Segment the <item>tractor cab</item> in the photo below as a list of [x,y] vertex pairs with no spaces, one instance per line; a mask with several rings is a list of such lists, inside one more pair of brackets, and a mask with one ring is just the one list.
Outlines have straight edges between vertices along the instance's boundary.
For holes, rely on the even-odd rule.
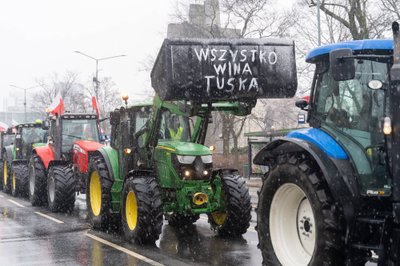
[[47,131],[42,128],[42,122],[43,121],[39,120],[31,123],[26,123],[17,125],[16,130],[14,150],[15,154],[15,159],[25,159],[29,158],[34,147],[45,145],[46,141],[47,143],[46,136]]
[[100,142],[100,138],[98,120],[97,116],[94,114],[78,114],[67,113],[60,116],[59,118],[53,117],[50,118],[49,136],[49,141],[53,144],[55,148],[56,156],[61,156],[57,158],[59,159],[63,157],[68,160],[72,158],[73,146],[77,143]]
[[316,63],[316,69],[309,107],[309,118],[310,126],[320,129],[338,142],[339,147],[333,155],[339,159],[351,158],[359,180],[361,195],[391,195],[391,184],[389,174],[388,154],[384,124],[385,118],[389,116],[389,73],[392,63],[393,40],[361,40],[329,45],[312,50],[307,57],[307,62]]

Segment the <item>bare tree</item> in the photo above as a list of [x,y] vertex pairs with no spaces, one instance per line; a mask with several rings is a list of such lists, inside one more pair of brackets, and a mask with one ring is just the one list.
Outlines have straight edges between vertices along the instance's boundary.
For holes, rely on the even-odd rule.
[[100,112],[100,116],[103,118],[108,116],[108,113],[121,105],[120,93],[118,89],[115,88],[115,84],[110,77],[104,77],[101,81],[100,79],[98,90],[94,87],[90,87],[86,89],[89,97],[95,96],[97,100]]
[[85,99],[87,98],[84,92],[84,86],[76,81],[79,74],[69,71],[67,71],[61,78],[58,73],[54,73],[46,77],[36,79],[36,83],[41,86],[41,90],[39,90],[34,94],[33,98],[35,103],[32,109],[36,111],[44,113],[46,109],[53,101],[58,93],[60,93],[63,99],[65,105],[65,109],[76,112],[82,112],[86,111]]

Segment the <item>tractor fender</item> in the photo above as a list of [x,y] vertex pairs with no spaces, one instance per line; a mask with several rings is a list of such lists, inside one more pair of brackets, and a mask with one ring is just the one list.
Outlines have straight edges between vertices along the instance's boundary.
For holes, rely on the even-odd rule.
[[79,171],[80,173],[84,173],[85,174],[88,172],[89,156],[91,153],[97,150],[103,146],[103,145],[97,142],[85,140],[79,140],[74,143],[72,151],[73,153],[73,162],[76,167]]
[[93,153],[93,157],[97,156],[101,156],[104,160],[106,164],[109,174],[109,176],[114,183],[115,179],[115,178],[120,179],[119,168],[118,154],[117,150],[116,150],[109,146],[104,146],[97,150]]
[[13,149],[14,145],[11,145],[4,147],[2,153],[2,154],[6,154],[6,157],[9,159],[13,160],[14,158],[13,153]]
[[46,145],[46,146],[35,147],[33,151],[33,153],[39,156],[45,167],[45,169],[48,169],[50,161],[54,161],[55,155],[53,150],[50,145]]
[[323,150],[313,143],[306,140],[295,138],[282,138],[271,142],[258,153],[254,158],[253,163],[260,165],[267,165],[271,166],[278,163],[278,157],[285,154],[296,153],[306,153],[317,163],[321,170],[324,178],[336,202],[340,203],[343,208],[343,214],[350,225],[354,218],[355,211],[360,205],[359,201],[360,197],[356,175],[354,169],[349,160],[333,158],[328,156]]

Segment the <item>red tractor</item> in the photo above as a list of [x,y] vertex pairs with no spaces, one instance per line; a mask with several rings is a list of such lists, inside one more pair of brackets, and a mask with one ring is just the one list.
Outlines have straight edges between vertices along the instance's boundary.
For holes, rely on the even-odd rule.
[[61,115],[51,116],[48,120],[43,123],[43,127],[48,130],[48,143],[44,146],[34,148],[33,153],[29,161],[29,198],[33,206],[42,206],[48,204],[50,210],[54,212],[69,212],[73,210],[75,201],[75,192],[85,193],[85,182],[88,169],[88,163],[91,152],[95,151],[103,145],[100,142],[100,130],[98,116],[94,114],[77,114],[67,113]]

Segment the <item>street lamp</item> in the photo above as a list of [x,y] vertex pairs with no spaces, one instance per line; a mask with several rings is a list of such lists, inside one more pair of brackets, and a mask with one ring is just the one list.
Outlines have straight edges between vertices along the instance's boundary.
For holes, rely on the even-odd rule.
[[98,92],[99,87],[98,74],[98,65],[99,61],[107,60],[110,59],[119,57],[123,57],[127,55],[119,55],[106,57],[100,58],[96,58],[84,53],[80,51],[75,51],[75,53],[77,53],[87,57],[91,59],[95,60],[96,64],[96,68],[95,77],[93,78],[93,82],[95,82],[95,89],[96,97]]
[[24,91],[24,112],[25,122],[27,122],[27,106],[26,91],[32,89],[39,87],[41,86],[39,85],[35,86],[26,88],[24,88],[11,84],[9,86],[19,89],[25,90]]
[[321,5],[320,0],[316,0],[316,2],[315,4],[313,0],[311,0],[311,5],[310,3],[309,7],[317,6],[317,15],[318,31],[318,46],[322,45],[321,44],[321,30],[320,13],[320,7]]

